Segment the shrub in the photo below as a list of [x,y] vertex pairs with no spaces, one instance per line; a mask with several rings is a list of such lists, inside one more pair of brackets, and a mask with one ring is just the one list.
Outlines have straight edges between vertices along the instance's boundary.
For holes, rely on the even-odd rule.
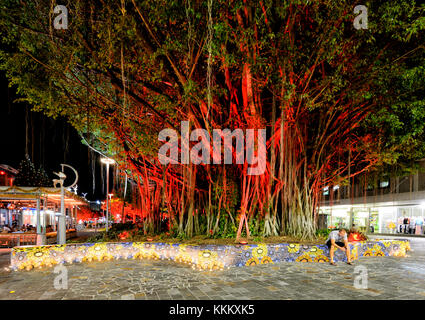
[[330,235],[328,234],[333,230],[329,229],[318,229],[316,232],[316,236],[326,238]]

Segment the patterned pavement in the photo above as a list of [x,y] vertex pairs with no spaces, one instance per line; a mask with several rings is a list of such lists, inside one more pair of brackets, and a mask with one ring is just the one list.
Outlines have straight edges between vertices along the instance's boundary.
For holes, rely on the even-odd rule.
[[[225,300],[232,299],[255,300],[264,299],[271,300],[292,299],[296,300],[311,299],[358,299],[362,300],[381,299],[418,299],[425,300],[425,239],[412,240],[412,250],[406,258],[394,257],[374,257],[360,258],[353,267],[341,262],[336,267],[323,263],[315,263],[289,262],[249,267],[236,267],[220,271],[196,271],[187,266],[168,261],[124,260],[65,265],[68,279],[67,288],[55,288],[55,278],[65,274],[55,273],[55,268],[45,268],[40,270],[11,272],[4,270],[0,271],[0,299],[121,299],[214,300]],[[355,289],[354,280],[359,274],[359,266],[367,271],[368,285],[366,289]]]

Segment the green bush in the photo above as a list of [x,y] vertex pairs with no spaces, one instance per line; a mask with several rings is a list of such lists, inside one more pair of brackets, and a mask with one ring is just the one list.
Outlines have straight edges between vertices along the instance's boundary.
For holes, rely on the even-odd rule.
[[326,238],[330,235],[328,234],[333,230],[329,229],[318,229],[316,232],[316,236]]
[[105,237],[104,238],[105,241],[115,241],[118,239],[118,235],[124,231],[130,231],[134,229],[135,225],[131,222],[128,222],[124,223],[116,223],[112,224],[112,225],[106,233]]
[[176,237],[178,234],[178,225],[176,224],[175,226],[174,224],[170,230],[170,236],[172,237]]
[[113,223],[108,232],[110,231],[117,232],[127,231],[132,230],[135,228],[135,224],[134,224],[131,222],[128,222],[124,223]]
[[90,243],[95,243],[108,241],[106,239],[106,233],[104,232],[102,232],[94,236],[90,237],[83,242]]

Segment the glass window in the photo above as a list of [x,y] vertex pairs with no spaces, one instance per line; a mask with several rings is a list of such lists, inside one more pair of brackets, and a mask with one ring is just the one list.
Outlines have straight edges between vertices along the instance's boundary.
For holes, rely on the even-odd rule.
[[368,227],[369,211],[368,209],[362,208],[360,209],[353,209],[353,222],[352,227],[358,231],[363,232],[363,233],[367,232]]
[[328,219],[328,226],[330,227],[339,229],[340,228],[344,228],[348,229],[351,227],[350,222],[350,210],[348,209],[336,209],[334,208],[331,210],[330,221]]
[[329,187],[325,187],[323,190],[323,195],[326,195],[324,196],[329,195]]
[[372,233],[381,233],[380,226],[379,211],[375,209],[372,209],[370,215],[369,227],[370,226],[369,232]]
[[381,181],[380,184],[380,188],[385,188],[389,187],[389,181],[387,180],[385,181]]

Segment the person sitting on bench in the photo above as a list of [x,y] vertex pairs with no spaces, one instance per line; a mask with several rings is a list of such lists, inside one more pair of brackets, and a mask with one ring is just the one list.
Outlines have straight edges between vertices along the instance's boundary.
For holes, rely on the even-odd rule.
[[347,264],[352,265],[350,254],[350,250],[348,242],[347,233],[345,229],[341,229],[339,230],[335,230],[330,232],[329,236],[326,242],[326,244],[330,250],[330,264],[332,265],[336,265],[334,262],[334,255],[335,249],[339,249],[343,251],[345,251],[347,258]]

